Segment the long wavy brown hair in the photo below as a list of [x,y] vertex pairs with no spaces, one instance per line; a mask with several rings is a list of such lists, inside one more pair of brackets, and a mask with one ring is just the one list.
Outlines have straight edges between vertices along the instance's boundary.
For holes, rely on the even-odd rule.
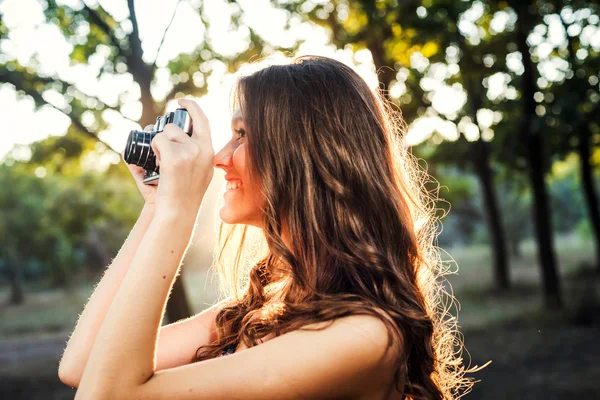
[[[214,265],[219,272],[224,305],[216,316],[217,339],[212,343],[199,348],[192,362],[218,357],[226,347],[242,342],[250,348],[271,332],[278,336],[310,324],[358,314],[369,314],[379,318],[388,326],[390,344],[400,343],[395,369],[397,390],[407,399],[447,399],[460,397],[470,390],[473,378],[466,378],[462,357],[462,340],[449,307],[455,298],[447,292],[446,272],[434,242],[438,231],[435,204],[437,193],[424,189],[431,177],[422,169],[404,144],[405,126],[399,113],[392,108],[379,91],[373,91],[359,75],[343,63],[325,57],[302,56],[285,65],[273,65],[238,79],[233,102],[240,107],[246,127],[249,168],[265,199],[261,229],[246,225],[230,225],[220,222],[217,238]],[[290,249],[281,237],[284,230],[289,236]]]

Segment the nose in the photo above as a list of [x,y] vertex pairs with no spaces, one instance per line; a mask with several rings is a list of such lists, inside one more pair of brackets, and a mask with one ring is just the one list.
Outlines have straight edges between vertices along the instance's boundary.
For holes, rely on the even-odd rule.
[[227,145],[213,156],[213,166],[216,168],[220,168],[224,169],[230,167],[232,164],[232,156],[233,152],[228,147]]

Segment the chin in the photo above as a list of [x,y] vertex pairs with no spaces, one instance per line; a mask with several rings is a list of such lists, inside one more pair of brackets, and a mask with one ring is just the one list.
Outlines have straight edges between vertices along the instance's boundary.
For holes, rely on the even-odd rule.
[[219,217],[223,222],[231,225],[236,224],[242,224],[254,226],[260,228],[262,225],[260,214],[254,209],[249,209],[248,207],[244,207],[240,204],[235,204],[224,202],[219,210]]
[[236,214],[235,212],[231,212],[226,208],[228,207],[222,207],[219,213],[219,216],[223,222],[224,222],[231,225],[236,224],[248,224],[248,219]]
[[219,216],[223,222],[224,222],[228,224],[236,224],[240,223],[239,218],[236,218],[234,214],[233,216],[231,212],[226,211],[226,207],[223,207],[219,212]]

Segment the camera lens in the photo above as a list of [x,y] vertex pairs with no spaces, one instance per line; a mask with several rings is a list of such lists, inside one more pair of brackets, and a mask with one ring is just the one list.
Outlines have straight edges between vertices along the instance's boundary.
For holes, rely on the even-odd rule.
[[151,141],[157,133],[153,131],[149,132],[145,131],[132,130],[129,135],[124,153],[124,159],[127,163],[136,165],[150,171],[157,171],[156,161],[156,157],[151,147]]

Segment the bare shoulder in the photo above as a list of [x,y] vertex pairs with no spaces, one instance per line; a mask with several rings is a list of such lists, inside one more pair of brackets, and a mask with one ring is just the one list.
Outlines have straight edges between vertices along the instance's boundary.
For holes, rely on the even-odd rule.
[[385,323],[378,317],[371,315],[351,315],[331,321],[320,322],[307,325],[303,327],[300,331],[305,330],[321,329],[326,332],[333,342],[336,342],[348,349],[353,349],[357,352],[366,357],[365,361],[370,360],[385,367],[398,356],[399,350],[399,344],[394,340]]
[[241,400],[250,399],[286,399],[374,398],[373,394],[388,390],[394,382],[393,366],[399,352],[394,340],[390,343],[386,324],[376,316],[355,315],[324,322],[312,323],[264,342],[258,345],[230,355],[176,368],[159,371],[133,395],[128,393],[129,398],[161,399],[165,398],[195,399],[219,399],[236,398]]
[[[303,349],[304,353],[314,353],[313,359],[318,359],[324,370],[334,371],[342,381],[350,382],[354,380],[362,382],[362,389],[370,390],[364,386],[365,382],[371,382],[373,387],[390,384],[394,378],[393,368],[401,350],[399,343],[388,330],[387,325],[378,317],[371,315],[352,315],[333,320],[308,324],[297,330],[283,335],[288,337],[280,342],[281,352],[286,352],[283,345],[284,340],[291,346],[292,342],[297,349]],[[302,360],[296,355],[296,360]]]

